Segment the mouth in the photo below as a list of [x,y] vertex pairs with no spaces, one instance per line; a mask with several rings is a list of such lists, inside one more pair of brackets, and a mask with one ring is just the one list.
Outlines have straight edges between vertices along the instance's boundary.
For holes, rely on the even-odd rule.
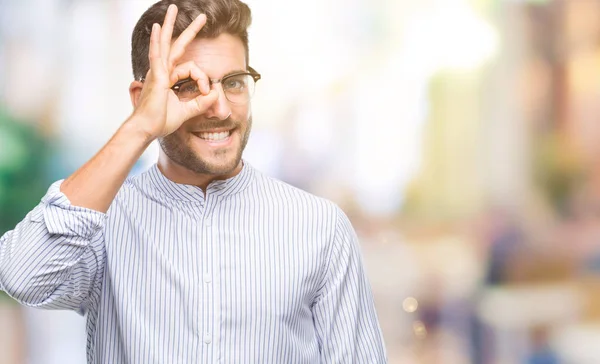
[[224,130],[222,131],[200,132],[192,132],[193,135],[210,145],[215,146],[220,146],[228,144],[231,139],[232,134],[233,130]]

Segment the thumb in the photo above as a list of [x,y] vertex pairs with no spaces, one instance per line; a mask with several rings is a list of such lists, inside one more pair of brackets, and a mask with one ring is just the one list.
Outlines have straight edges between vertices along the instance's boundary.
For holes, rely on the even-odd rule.
[[211,90],[207,95],[201,95],[185,103],[186,114],[188,119],[195,116],[205,113],[219,98],[219,93],[215,90]]

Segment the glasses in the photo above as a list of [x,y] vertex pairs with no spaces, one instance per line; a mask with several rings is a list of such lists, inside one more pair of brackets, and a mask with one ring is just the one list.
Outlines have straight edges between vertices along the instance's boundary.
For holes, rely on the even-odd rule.
[[[220,79],[209,79],[209,85],[221,83],[225,96],[230,103],[237,104],[245,104],[251,99],[254,94],[256,82],[261,78],[260,74],[249,66],[247,72],[238,72],[227,75]],[[171,88],[181,101],[189,101],[201,95],[197,81],[191,78],[186,78],[175,83]],[[140,81],[144,81],[143,77]]]

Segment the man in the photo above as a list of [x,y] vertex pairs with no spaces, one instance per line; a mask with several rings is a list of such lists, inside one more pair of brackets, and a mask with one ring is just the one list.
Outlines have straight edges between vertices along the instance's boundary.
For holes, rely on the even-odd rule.
[[[260,75],[249,67],[247,29],[250,23],[250,8],[237,0],[162,0],[147,10],[138,21],[132,36],[133,81],[129,88],[134,111],[108,143],[88,162],[66,180],[54,183],[40,203],[24,220],[0,239],[0,287],[23,304],[43,308],[70,309],[87,313],[88,363],[385,363],[385,351],[355,233],[343,212],[334,204],[259,173],[241,158],[252,125],[250,99]],[[132,166],[151,142],[157,138],[161,147],[158,163],[140,175],[127,179]]]

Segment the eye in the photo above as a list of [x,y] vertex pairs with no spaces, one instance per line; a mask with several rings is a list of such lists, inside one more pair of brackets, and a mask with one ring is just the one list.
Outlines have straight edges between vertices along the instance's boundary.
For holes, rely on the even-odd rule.
[[187,80],[180,81],[173,86],[172,89],[181,101],[188,101],[198,96],[200,92],[196,81],[192,79],[185,79]]
[[198,86],[196,81],[194,80],[191,80],[184,82],[173,88],[175,89],[173,90],[180,94],[191,94],[199,92]]
[[248,75],[235,75],[237,76],[233,76],[226,78],[223,83],[223,87],[225,91],[240,92],[247,88],[247,79]]

